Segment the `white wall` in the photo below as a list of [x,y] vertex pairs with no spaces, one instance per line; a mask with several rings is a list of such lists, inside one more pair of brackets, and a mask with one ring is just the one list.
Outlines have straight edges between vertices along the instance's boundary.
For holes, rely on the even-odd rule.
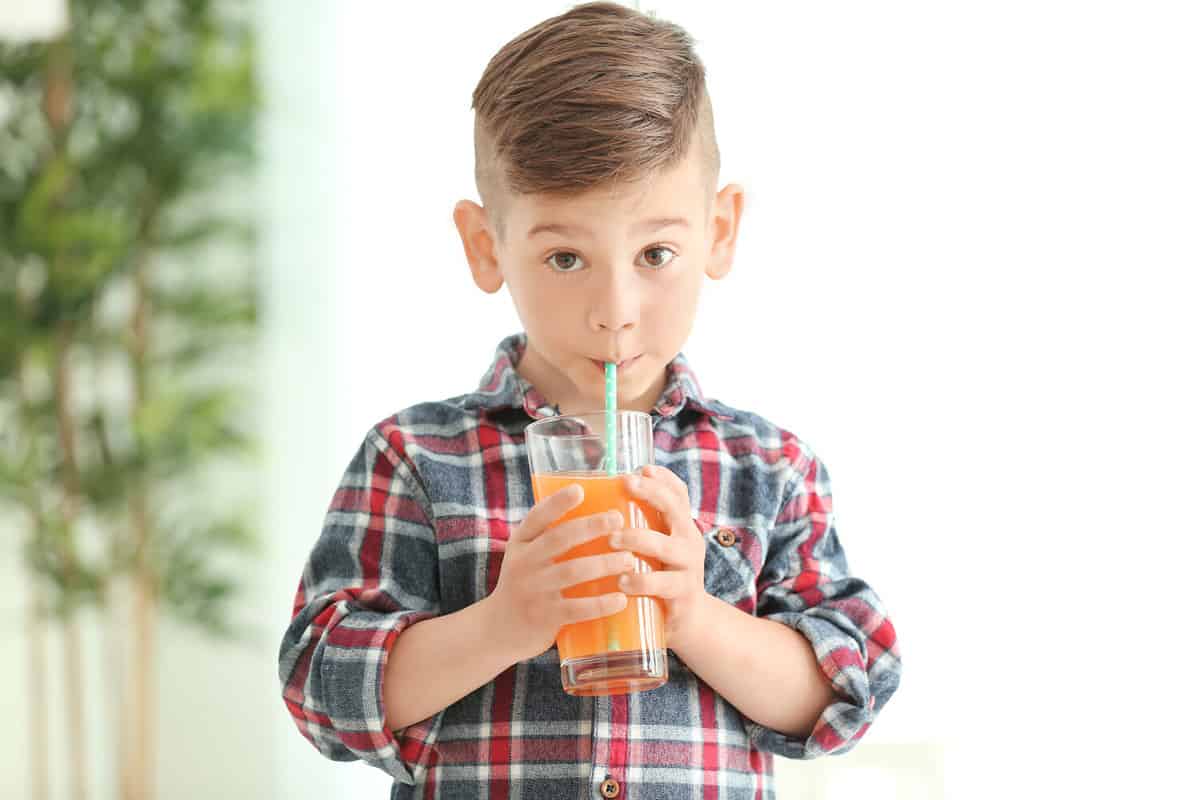
[[290,0],[267,0],[260,4],[262,77],[265,103],[261,129],[264,287],[263,407],[265,450],[264,506],[268,549],[263,565],[264,597],[262,618],[275,632],[274,648],[261,666],[271,674],[270,714],[253,721],[261,736],[260,770],[271,780],[272,797],[300,800],[346,797],[353,776],[368,768],[337,767],[323,759],[296,729],[279,696],[276,656],[305,560],[314,541],[345,459],[332,431],[342,387],[335,381],[337,340],[333,291],[343,265],[334,244],[335,178],[341,159],[334,140],[334,99],[338,93],[334,69],[335,7],[330,3],[310,4],[301,14]]
[[[662,2],[645,3],[693,31],[708,67],[726,179],[745,183],[749,198],[737,268],[728,281],[710,286],[688,351],[709,394],[762,412],[807,439],[828,463],[850,564],[877,587],[894,616],[908,665],[902,688],[869,736],[869,745],[919,746],[917,761],[946,747],[949,791],[976,798],[1022,786],[1023,774],[1045,760],[1066,781],[1062,761],[1089,759],[1116,738],[1126,759],[1150,756],[1105,665],[1139,659],[1130,641],[1146,622],[1144,581],[1172,567],[1153,558],[1161,540],[1197,532],[1196,513],[1183,499],[1196,432],[1194,296],[1181,288],[1198,264],[1195,230],[1198,202],[1195,18],[1182,3],[846,3],[834,4]],[[472,196],[469,95],[487,59],[508,38],[569,3],[345,4],[338,8],[337,339],[339,396],[334,424],[339,451],[349,454],[368,424],[404,405],[470,390],[500,336],[518,327],[505,295],[487,297],[472,287],[449,217],[454,200]],[[1160,781],[1115,759],[1090,770],[1097,785]],[[794,790],[846,761],[785,766]],[[1155,749],[1171,743],[1169,720],[1158,722]]]

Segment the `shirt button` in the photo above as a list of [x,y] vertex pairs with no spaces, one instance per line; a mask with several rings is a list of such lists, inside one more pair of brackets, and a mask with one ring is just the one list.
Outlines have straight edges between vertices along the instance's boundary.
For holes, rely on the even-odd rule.
[[610,800],[617,797],[620,792],[620,784],[616,781],[610,778],[609,778],[602,782],[600,789],[602,796]]
[[717,534],[717,539],[720,544],[725,547],[729,547],[736,543],[736,534],[731,530],[727,528],[721,528]]

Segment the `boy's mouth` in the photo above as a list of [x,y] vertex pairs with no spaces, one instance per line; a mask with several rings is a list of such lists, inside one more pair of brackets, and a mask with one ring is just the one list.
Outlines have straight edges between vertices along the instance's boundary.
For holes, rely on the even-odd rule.
[[[640,353],[639,355],[617,362],[617,368],[618,372],[625,369],[638,360],[641,356]],[[602,373],[604,371],[606,362],[601,360],[590,359]]]

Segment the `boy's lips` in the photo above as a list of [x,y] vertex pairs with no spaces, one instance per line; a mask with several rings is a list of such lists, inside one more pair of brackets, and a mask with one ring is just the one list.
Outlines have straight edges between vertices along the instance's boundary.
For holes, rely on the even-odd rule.
[[[641,356],[640,353],[639,355],[617,362],[617,366],[618,372],[626,368],[638,360]],[[606,362],[601,360],[594,359],[590,359],[602,372],[604,371]]]

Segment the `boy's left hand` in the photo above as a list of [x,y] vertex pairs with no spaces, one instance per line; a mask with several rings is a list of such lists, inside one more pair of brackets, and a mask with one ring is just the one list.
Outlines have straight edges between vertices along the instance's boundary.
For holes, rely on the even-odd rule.
[[680,640],[696,623],[701,613],[702,601],[707,595],[704,582],[704,568],[707,546],[703,536],[691,517],[691,507],[687,486],[670,470],[657,466],[647,466],[624,480],[631,494],[661,512],[670,535],[647,529],[624,529],[610,535],[610,544],[614,549],[626,550],[661,561],[662,569],[658,571],[623,575],[618,588],[628,595],[647,595],[662,598],[667,609],[666,628],[668,639]]

